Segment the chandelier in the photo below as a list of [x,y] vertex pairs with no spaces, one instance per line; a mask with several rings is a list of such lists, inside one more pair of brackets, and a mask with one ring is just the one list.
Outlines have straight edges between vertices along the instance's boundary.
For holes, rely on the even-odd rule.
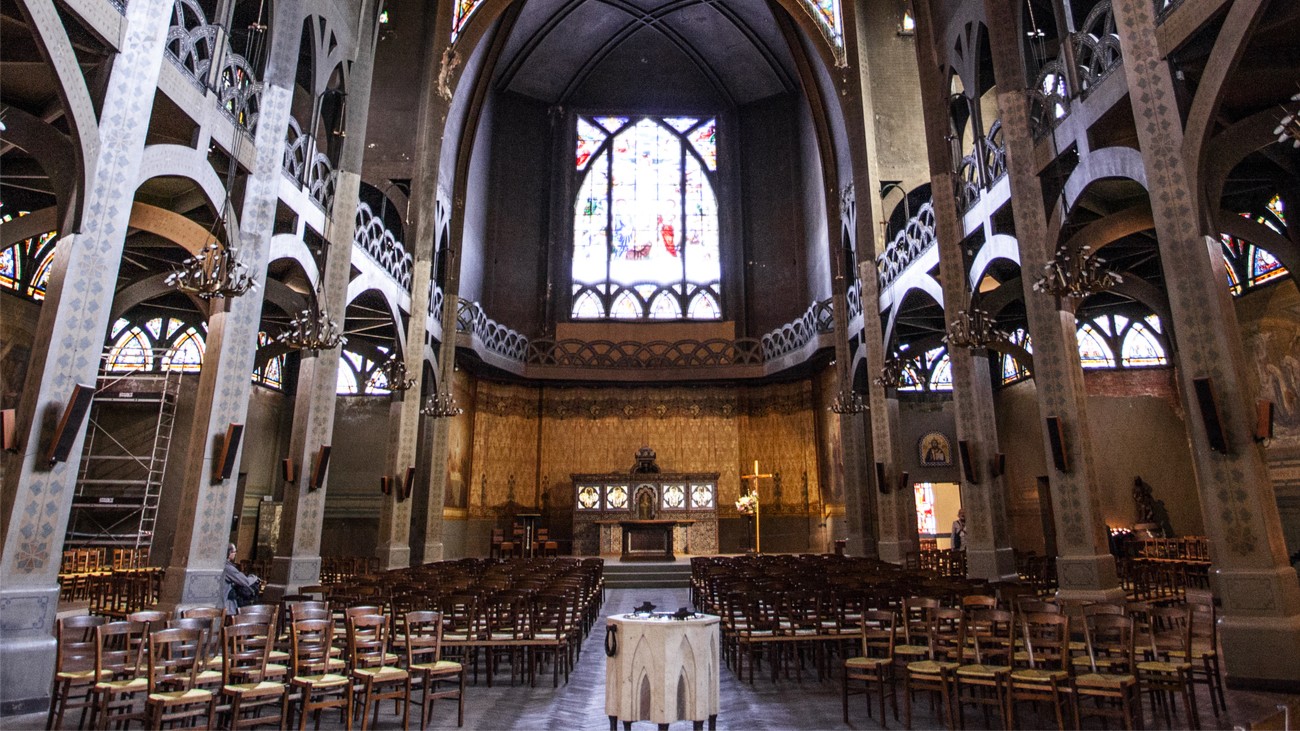
[[1063,249],[1057,251],[1056,258],[1044,266],[1043,275],[1032,284],[1033,291],[1068,299],[1083,299],[1090,295],[1110,289],[1122,282],[1122,278],[1118,273],[1102,268],[1103,260],[1089,254],[1091,247],[1083,245],[1075,256],[1068,253]]
[[463,409],[458,404],[449,390],[440,390],[429,398],[425,405],[421,408],[420,414],[434,418],[441,418],[454,417],[463,413]]
[[166,283],[182,292],[194,295],[204,300],[239,296],[256,287],[256,281],[249,269],[239,258],[234,246],[223,246],[214,239],[197,254],[184,260],[177,269],[167,276]]
[[887,388],[897,388],[902,385],[903,379],[906,372],[906,368],[905,361],[899,358],[896,354],[885,358],[879,376],[872,380],[874,384]]
[[415,385],[416,378],[408,375],[408,369],[399,354],[395,351],[389,358],[377,368],[371,380],[377,380],[377,376],[383,376],[385,383],[383,387],[394,393],[407,391]]
[[949,346],[971,349],[987,348],[991,343],[1008,341],[1009,337],[1006,333],[996,328],[995,322],[989,313],[977,308],[969,310],[960,310],[942,341]]
[[275,340],[291,350],[307,350],[312,351],[329,350],[346,343],[347,339],[342,333],[342,329],[329,317],[321,302],[323,295],[318,291],[312,305],[307,309],[303,310],[289,322],[287,329],[281,332]]
[[[1284,109],[1285,114],[1280,120],[1280,124],[1274,131],[1279,143],[1291,142],[1294,147],[1300,148],[1300,112],[1288,112]],[[1293,102],[1300,102],[1300,92],[1289,99]]]
[[829,407],[830,411],[839,414],[856,414],[864,412],[868,410],[868,406],[862,395],[850,389],[842,389],[836,396]]

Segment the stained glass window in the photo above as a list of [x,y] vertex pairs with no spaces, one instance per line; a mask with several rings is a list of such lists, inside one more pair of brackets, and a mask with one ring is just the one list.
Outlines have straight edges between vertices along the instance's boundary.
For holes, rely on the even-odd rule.
[[463,30],[465,25],[474,12],[480,7],[485,0],[454,0],[455,3],[453,11],[453,25],[451,33],[451,42],[454,44],[458,37]]
[[917,526],[918,534],[933,535],[937,534],[937,528],[935,514],[935,508],[934,487],[932,483],[914,483],[914,489],[917,519]]
[[[1008,354],[1002,354],[1002,373],[1001,380],[1004,385],[1023,380],[1029,376],[1029,371],[1020,361]],[[1032,355],[1032,342],[1027,332],[1021,327],[1011,333],[1010,342],[1023,348]]]
[[717,205],[713,177],[717,165],[716,124],[713,118],[675,117],[667,118],[579,117],[574,165],[580,180],[575,204],[571,318],[581,319],[720,319],[718,290],[721,270]]
[[147,335],[138,327],[131,327],[118,336],[110,350],[105,369],[110,372],[126,372],[142,370],[152,370],[153,366],[152,348]]
[[1090,322],[1082,325],[1079,329],[1077,335],[1081,364],[1082,368],[1104,368],[1116,366],[1112,351],[1105,341],[1104,335]]
[[[286,356],[282,353],[266,360],[263,366],[255,368],[252,377],[253,383],[269,387],[276,390],[283,390],[283,375]],[[267,346],[273,341],[266,332],[262,331],[256,336],[259,349]]]
[[1279,196],[1274,196],[1267,205],[1269,211],[1285,228],[1286,220],[1283,202]]
[[1122,341],[1121,354],[1121,365],[1128,367],[1139,367],[1165,365],[1167,361],[1162,346],[1143,321],[1135,321],[1130,326]]
[[201,369],[204,351],[204,344],[202,338],[194,328],[190,327],[185,330],[176,340],[164,356],[162,367],[168,370],[178,370],[183,372],[198,373]]
[[[51,272],[57,232],[51,232],[29,238],[0,251],[0,289],[6,289],[32,300],[39,301],[43,300]],[[6,216],[1,220],[12,220],[12,216]],[[23,211],[19,216],[27,214]]]
[[1254,248],[1251,263],[1251,276],[1252,284],[1256,285],[1285,275],[1286,271],[1275,257],[1264,249]]
[[[1289,271],[1271,253],[1247,242],[1223,233],[1220,237],[1222,244],[1222,250],[1230,292],[1235,296],[1239,296],[1253,287],[1279,280],[1289,275]],[[1264,215],[1257,220],[1272,226],[1277,231],[1285,224],[1279,221],[1271,223]]]
[[953,380],[951,368],[951,361],[946,348],[938,348],[926,353],[927,360],[933,364],[930,374],[929,386],[931,391],[953,391]]
[[817,22],[826,36],[837,49],[842,45],[841,13],[839,0],[804,0],[810,13]]

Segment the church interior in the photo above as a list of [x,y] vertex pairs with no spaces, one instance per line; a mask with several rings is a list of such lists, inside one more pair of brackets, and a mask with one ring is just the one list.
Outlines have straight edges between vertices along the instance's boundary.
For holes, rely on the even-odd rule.
[[[365,725],[372,683],[404,677],[412,722],[478,727],[577,728],[630,719],[601,707],[606,619],[646,599],[722,617],[711,661],[725,696],[706,719],[727,728],[871,728],[917,712],[916,725],[954,728],[983,712],[987,727],[1101,727],[1094,713],[1166,727],[1262,728],[1300,713],[1300,256],[1300,3],[1262,0],[0,0],[0,506],[0,725],[71,728],[130,719],[150,728],[188,710],[149,674],[102,667],[114,632],[138,631],[134,671],[171,656],[141,647],[198,631],[196,671],[167,683],[207,698],[207,721],[282,723],[341,705]],[[253,580],[267,614],[253,686],[276,686],[274,697],[227,690],[241,637],[231,573]],[[317,622],[337,649],[318,661],[341,685],[302,680],[298,636]],[[424,669],[404,652],[419,634],[419,610],[437,611],[438,658]],[[515,618],[503,645],[489,623],[510,596]],[[456,598],[472,591],[481,615],[462,627]],[[380,727],[406,722],[385,703]],[[597,699],[556,703],[572,687]]]

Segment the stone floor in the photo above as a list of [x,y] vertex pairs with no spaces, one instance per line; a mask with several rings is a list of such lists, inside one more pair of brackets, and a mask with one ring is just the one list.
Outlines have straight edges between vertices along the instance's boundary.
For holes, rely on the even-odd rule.
[[[467,688],[465,729],[543,729],[564,731],[608,729],[608,719],[604,712],[604,633],[601,621],[586,640],[581,657],[568,684],[550,688],[549,670],[534,689],[523,685],[510,686],[508,676],[503,672],[489,689],[482,680]],[[854,722],[847,727],[842,723],[839,680],[817,681],[812,671],[805,671],[803,682],[782,679],[778,684],[756,674],[756,684],[743,683],[724,666],[721,679],[721,706],[717,728],[751,731],[801,729],[851,729],[880,728],[879,724],[866,717],[863,698],[853,697]],[[1289,699],[1281,695],[1246,692],[1229,692],[1229,711],[1216,721],[1203,688],[1197,688],[1203,728],[1231,729],[1235,725],[1248,727],[1249,722],[1272,713],[1276,704]],[[647,600],[666,610],[687,604],[686,589],[623,589],[608,591],[604,614],[624,613]],[[456,729],[455,701],[438,701],[430,728]],[[45,726],[43,714],[0,719],[0,729],[36,729]],[[913,726],[920,728],[941,727],[941,720],[929,713],[928,703],[921,699]],[[395,729],[401,726],[401,716],[392,714],[392,704],[385,703],[378,728]],[[1021,721],[1022,728],[1054,726],[1053,719],[1034,720],[1030,710],[1029,722]],[[337,715],[322,718],[322,728],[342,728]],[[983,728],[982,718],[968,711],[967,722],[972,728]],[[656,728],[650,722],[637,722],[632,729],[646,731]],[[689,721],[672,724],[673,731],[691,729]],[[1163,728],[1163,719],[1154,724],[1147,712],[1147,728]],[[1085,719],[1086,728],[1101,726]],[[903,727],[889,719],[890,729]],[[1187,723],[1176,717],[1175,728]]]

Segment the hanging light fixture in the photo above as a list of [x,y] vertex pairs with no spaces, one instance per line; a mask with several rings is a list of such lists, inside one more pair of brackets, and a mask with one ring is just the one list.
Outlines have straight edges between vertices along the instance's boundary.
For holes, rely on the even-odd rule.
[[874,384],[887,388],[897,388],[901,386],[906,372],[905,362],[896,354],[885,357],[879,376],[873,380]]
[[950,347],[957,347],[971,349],[983,349],[994,343],[1008,341],[1009,337],[1006,333],[996,328],[996,323],[988,312],[973,307],[970,311],[960,310],[942,341]]
[[455,398],[449,390],[443,389],[431,396],[420,410],[420,414],[434,418],[443,418],[454,417],[462,414],[464,410],[458,404]]
[[[225,183],[225,194],[220,216],[213,222],[208,232],[207,242],[199,253],[186,259],[165,279],[166,283],[182,292],[207,300],[240,296],[254,288],[257,283],[250,269],[239,257],[237,248],[231,240],[235,231],[230,224],[234,219],[231,195],[236,169],[236,159],[231,153]],[[219,222],[225,227],[227,242],[223,244],[216,236],[216,229]]]
[[849,388],[850,389],[843,389],[836,395],[829,408],[833,413],[844,415],[845,414],[857,414],[867,411],[869,407],[862,395]]
[[276,341],[292,350],[307,350],[312,351],[329,350],[346,343],[347,339],[342,333],[342,329],[329,316],[323,304],[323,293],[318,290],[312,303],[308,308],[303,310],[289,322],[288,327],[277,336]]
[[1105,262],[1098,257],[1090,255],[1091,247],[1084,246],[1073,256],[1063,248],[1057,251],[1056,258],[1044,266],[1044,273],[1032,285],[1033,291],[1048,294],[1061,298],[1081,300],[1093,294],[1110,289],[1123,281],[1118,273],[1104,269],[1101,265]]
[[375,376],[383,375],[385,381],[385,388],[394,393],[404,392],[410,389],[415,385],[416,379],[408,374],[408,370],[403,360],[398,352],[394,351],[390,357],[376,369]]
[[[1283,107],[1284,115],[1280,120],[1280,124],[1274,131],[1279,143],[1292,143],[1293,147],[1300,148],[1300,112],[1289,112]],[[1300,102],[1300,92],[1290,98],[1290,102]]]

